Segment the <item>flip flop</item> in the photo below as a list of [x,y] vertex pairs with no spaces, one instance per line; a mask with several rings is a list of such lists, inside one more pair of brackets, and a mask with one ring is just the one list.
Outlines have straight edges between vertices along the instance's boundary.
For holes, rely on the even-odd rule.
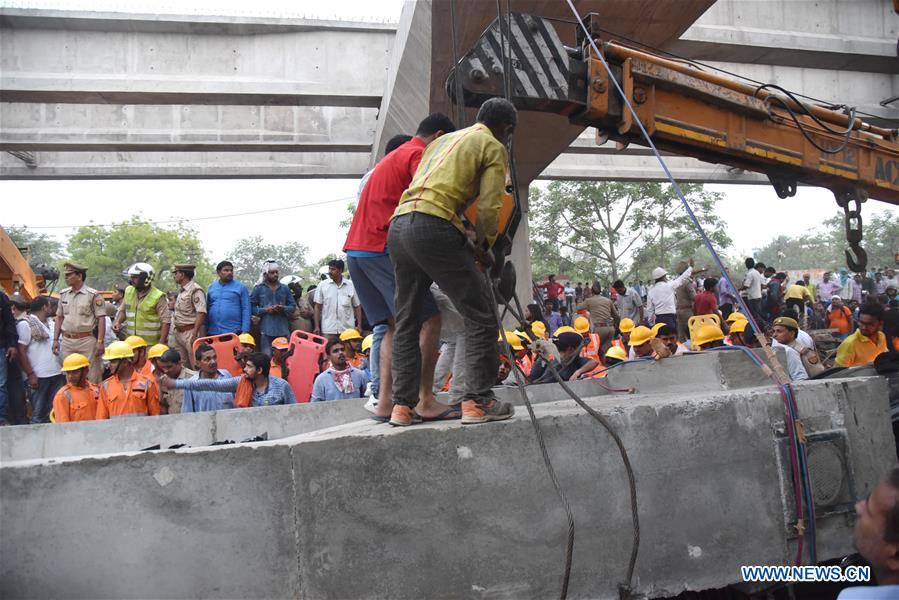
[[446,420],[454,420],[461,419],[462,414],[461,405],[454,405],[449,407],[444,411],[438,415],[433,417],[426,417],[422,416],[421,418],[423,422],[430,422]]

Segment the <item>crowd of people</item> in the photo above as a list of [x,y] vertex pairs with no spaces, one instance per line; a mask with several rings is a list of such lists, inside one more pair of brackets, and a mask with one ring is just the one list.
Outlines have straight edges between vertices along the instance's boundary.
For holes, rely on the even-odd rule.
[[[806,330],[831,329],[841,342],[833,363],[845,367],[872,363],[879,354],[899,349],[895,329],[897,276],[891,268],[851,277],[844,269],[813,283],[808,275],[795,281],[770,266],[747,259],[745,274],[720,278],[684,262],[671,276],[664,267],[653,269],[650,283],[558,282],[553,274],[535,288],[534,302],[527,307],[527,326],[501,332],[484,273],[493,261],[489,249],[499,234],[500,201],[508,185],[506,143],[517,125],[517,112],[508,101],[493,98],[482,105],[475,125],[459,130],[448,116],[436,112],[422,120],[413,136],[396,136],[387,143],[385,156],[361,181],[357,206],[344,247],[348,263],[332,259],[321,281],[305,289],[301,277],[281,274],[277,260],[266,260],[252,289],[235,280],[233,264],[225,259],[216,266],[217,279],[205,290],[194,281],[195,265],[184,263],[170,268],[176,290],[167,294],[156,285],[154,267],[138,262],[124,271],[129,284],[107,298],[87,285],[87,268],[71,262],[64,264],[65,287],[56,298],[40,297],[29,302],[0,293],[0,345],[6,356],[0,374],[0,422],[24,423],[27,398],[32,423],[214,410],[368,397],[367,407],[379,421],[402,427],[425,421],[460,419],[467,424],[508,419],[515,409],[495,396],[495,385],[602,377],[618,363],[679,355],[730,345],[754,347],[764,333],[786,354],[787,370],[793,380],[813,377],[830,365]],[[300,365],[290,359],[292,332],[307,332],[325,338],[322,361]],[[237,335],[241,345],[232,358],[241,371],[223,369],[221,349],[196,342],[202,336]],[[310,369],[315,377],[311,390],[299,398],[289,370]],[[449,391],[449,406],[435,399],[440,391]],[[476,196],[475,215],[465,213]]]

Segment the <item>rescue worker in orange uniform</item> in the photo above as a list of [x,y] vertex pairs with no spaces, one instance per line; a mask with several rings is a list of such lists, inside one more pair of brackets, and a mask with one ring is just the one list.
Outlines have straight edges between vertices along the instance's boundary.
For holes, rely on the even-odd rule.
[[90,361],[84,355],[77,353],[71,353],[64,359],[62,369],[65,374],[67,383],[58,391],[53,400],[53,423],[95,420],[96,416],[98,388],[87,380]]
[[[523,344],[530,342],[524,334],[507,330],[505,330],[504,335],[505,339],[511,347],[516,364],[523,377],[523,381],[527,384],[533,365],[533,361],[529,349]],[[517,380],[510,374],[509,383],[516,383]],[[501,348],[499,353],[502,359],[505,355],[505,350]],[[503,339],[501,336],[498,341]]]
[[112,417],[131,416],[158,416],[161,411],[158,385],[154,378],[137,372],[133,363],[134,351],[127,343],[116,341],[107,347],[103,358],[109,362],[112,375],[101,384],[96,419],[108,419]]
[[344,342],[345,356],[348,363],[355,368],[359,368],[364,358],[361,349],[361,345],[363,338],[357,329],[353,328],[348,328],[341,333],[339,337],[340,341]]
[[141,336],[131,335],[124,340],[131,348],[134,354],[133,362],[135,370],[142,375],[148,376],[152,376],[152,364],[148,359],[148,352],[147,343]]
[[600,363],[602,362],[600,351],[601,349],[601,342],[600,335],[590,331],[590,320],[582,316],[578,316],[575,320],[573,324],[575,331],[584,337],[584,344],[580,354],[584,357],[590,359],[595,360]]
[[635,326],[634,321],[628,318],[623,318],[619,323],[619,337],[612,341],[612,346],[621,348],[622,350],[629,351],[629,341],[631,333]]
[[269,372],[269,376],[284,379],[287,377],[285,364],[286,354],[289,347],[289,343],[286,337],[278,337],[273,340],[271,346],[271,359]]

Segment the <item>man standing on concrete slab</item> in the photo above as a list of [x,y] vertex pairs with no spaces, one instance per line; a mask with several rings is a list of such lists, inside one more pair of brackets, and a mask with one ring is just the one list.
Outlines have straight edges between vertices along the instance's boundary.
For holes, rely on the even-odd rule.
[[887,600],[899,597],[899,469],[893,469],[887,477],[876,486],[868,497],[857,502],[855,508],[857,517],[854,529],[854,546],[871,567],[878,586],[852,587],[843,589],[836,600]]
[[[374,327],[376,338],[372,348],[372,365],[378,364],[377,382],[378,402],[375,412],[376,417],[389,417],[393,409],[391,356],[395,327],[395,311],[394,298],[396,286],[387,240],[390,221],[403,193],[412,181],[426,147],[443,135],[455,131],[456,125],[445,114],[433,113],[419,123],[415,136],[385,155],[368,177],[360,196],[358,205],[344,246],[350,274],[369,323]],[[417,409],[420,415],[429,416],[438,414],[446,409],[437,404],[432,391],[441,325],[440,312],[430,294],[424,296],[425,309],[422,314],[423,323],[420,341],[422,356],[422,378]]]
[[216,269],[219,279],[211,284],[207,291],[207,314],[206,323],[207,335],[218,335],[228,333],[240,334],[250,332],[250,302],[248,289],[241,283],[234,280],[233,271],[233,264],[226,260],[218,263]]
[[187,361],[189,366],[194,367],[192,346],[194,341],[202,335],[207,313],[206,296],[204,290],[194,280],[196,266],[192,264],[179,264],[173,266],[173,276],[180,289],[175,301],[173,313],[174,334],[172,338],[172,348],[178,351]]
[[[484,264],[491,260],[484,249],[493,244],[498,235],[498,221],[505,185],[508,159],[505,146],[517,126],[517,111],[509,101],[492,97],[481,106],[475,125],[444,136],[425,150],[420,166],[396,209],[388,234],[388,243],[396,277],[396,332],[392,357],[394,406],[390,422],[397,426],[409,426],[419,418],[414,409],[419,400],[421,357],[419,342],[422,320],[423,301],[432,283],[436,283],[459,311],[465,321],[466,383],[462,405],[463,423],[479,423],[510,418],[514,411],[512,405],[497,400],[491,390],[498,370],[497,335],[499,327],[485,278],[475,258]],[[466,229],[459,216],[477,197],[477,218],[473,229]]]
[[[52,349],[63,362],[69,354],[78,353],[88,357],[91,362],[89,378],[92,383],[99,383],[102,378],[102,366],[101,357],[105,348],[104,342],[106,325],[105,301],[97,291],[85,285],[87,268],[75,263],[69,262],[64,264],[64,280],[69,287],[61,290],[54,328]],[[60,344],[60,334],[63,338]]]

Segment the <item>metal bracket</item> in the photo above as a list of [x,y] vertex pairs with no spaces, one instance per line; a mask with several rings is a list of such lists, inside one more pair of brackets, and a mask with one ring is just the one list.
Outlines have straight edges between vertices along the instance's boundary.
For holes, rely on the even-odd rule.
[[797,189],[797,181],[794,179],[790,179],[768,173],[768,177],[770,182],[773,186],[779,198],[783,199],[795,196]]
[[843,209],[846,237],[849,247],[845,252],[847,265],[853,272],[864,273],[867,265],[867,253],[860,245],[863,239],[863,220],[861,214],[861,204],[867,200],[867,193],[861,188],[856,188],[849,190],[833,190],[838,205]]

